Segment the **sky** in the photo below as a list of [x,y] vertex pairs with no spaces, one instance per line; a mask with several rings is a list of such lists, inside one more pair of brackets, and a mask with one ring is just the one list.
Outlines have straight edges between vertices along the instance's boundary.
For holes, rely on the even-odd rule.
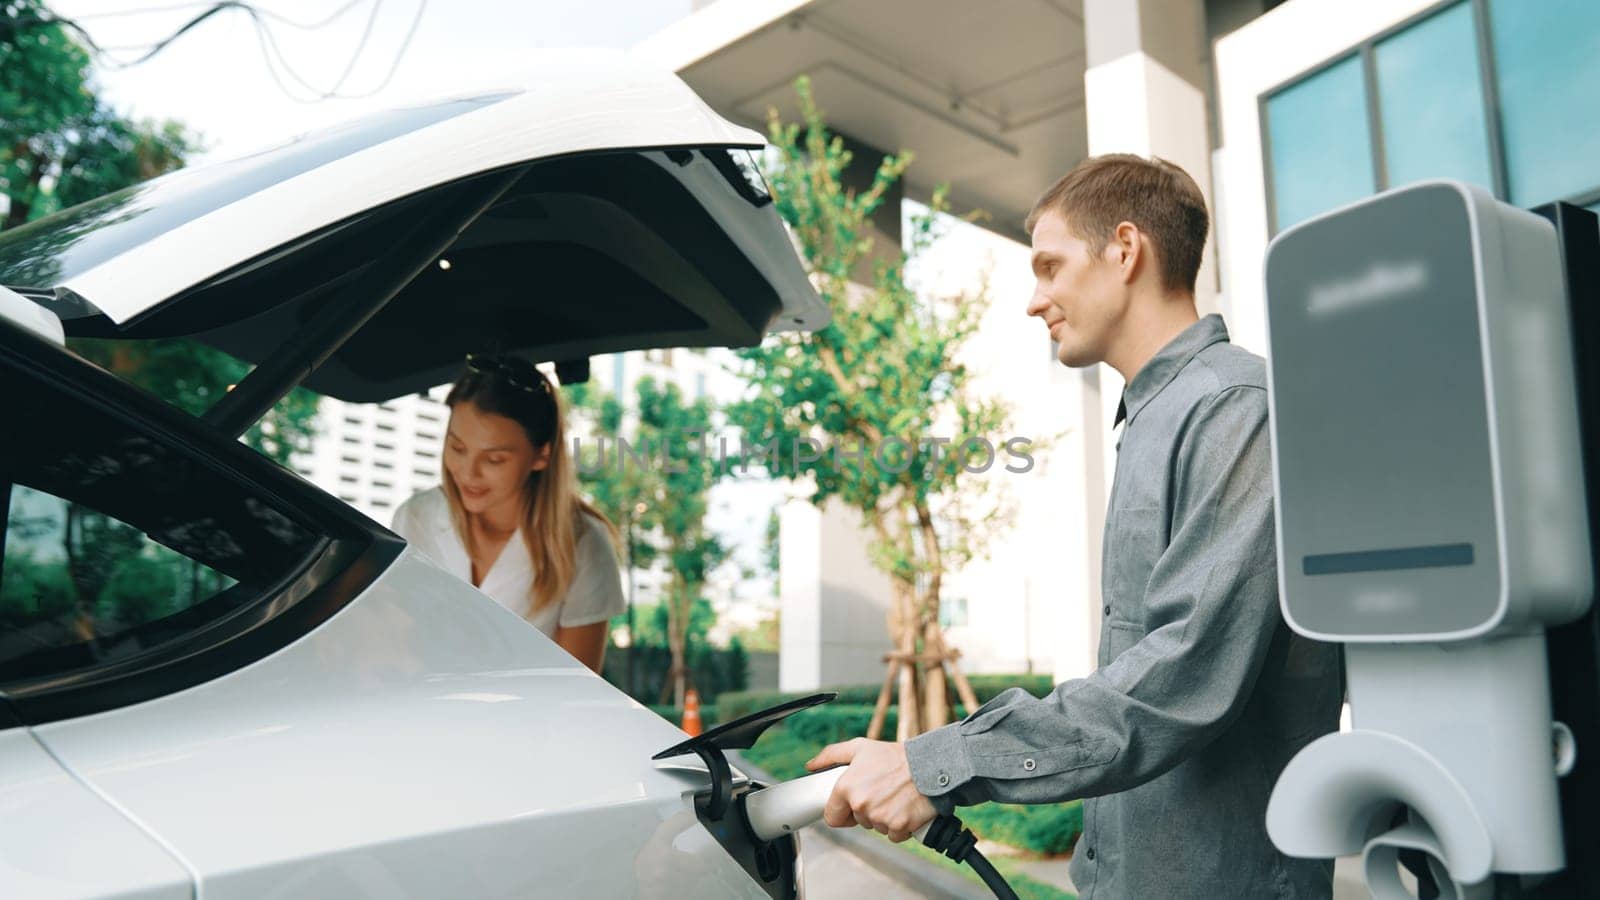
[[[172,0],[46,0],[53,13],[77,21],[107,53],[96,69],[100,93],[123,112],[139,118],[176,119],[201,135],[205,150],[191,162],[234,157],[338,120],[432,96],[499,84],[525,66],[528,55],[542,48],[585,46],[626,48],[691,12],[691,0],[258,0],[267,34],[244,9],[223,10],[184,34],[147,62],[121,69],[114,61],[130,61],[143,54],[135,49],[166,38],[213,3]],[[269,37],[289,67],[268,63],[263,46]],[[354,98],[317,99],[335,89]],[[400,51],[414,25],[415,33],[402,55]]]

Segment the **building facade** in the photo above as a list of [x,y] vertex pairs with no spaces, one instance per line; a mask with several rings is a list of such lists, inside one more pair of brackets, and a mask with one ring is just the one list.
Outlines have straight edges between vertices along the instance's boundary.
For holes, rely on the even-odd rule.
[[[1123,381],[1109,366],[1069,371],[1053,365],[1042,328],[1022,315],[1031,287],[1022,217],[1041,191],[1083,157],[1116,151],[1160,156],[1182,165],[1199,183],[1213,212],[1212,238],[1196,289],[1200,312],[1222,312],[1235,342],[1265,355],[1262,261],[1271,236],[1296,222],[1384,189],[1427,178],[1462,178],[1522,207],[1562,199],[1600,210],[1600,121],[1587,114],[1600,81],[1600,5],[1582,0],[1056,0],[994,5],[932,0],[715,0],[635,48],[674,69],[724,114],[760,127],[769,107],[794,120],[793,80],[807,74],[831,126],[861,147],[914,151],[905,196],[919,201],[945,183],[959,211],[985,210],[984,231],[967,227],[940,259],[970,286],[988,271],[994,306],[970,352],[987,385],[1012,401],[1018,430],[1056,436],[1020,490],[1010,527],[989,555],[948,579],[946,619],[971,671],[1052,671],[1061,679],[1089,672],[1098,638],[1101,531],[1116,456],[1113,420]],[[860,611],[888,605],[863,567],[865,538],[842,511],[785,517],[784,558],[817,565],[819,574],[784,584],[784,651],[784,688],[798,689],[859,682],[882,667]]]
[[[387,527],[399,505],[415,493],[440,485],[443,444],[450,412],[443,402],[449,388],[446,384],[424,394],[401,397],[381,404],[347,403],[327,396],[320,400],[315,425],[317,434],[309,452],[293,459],[293,467],[301,475]],[[762,535],[768,514],[783,498],[777,487],[754,480],[717,485],[709,499],[709,527],[736,546],[735,561],[708,586],[722,635],[754,626],[777,611],[777,599],[770,579],[761,575],[762,546],[753,536]],[[641,379],[673,384],[689,399],[707,397],[720,404],[733,398],[739,383],[731,372],[732,351],[675,348],[611,354],[591,359],[591,383],[631,404]],[[669,577],[660,565],[631,570],[625,583],[637,604],[657,603]],[[579,444],[585,459],[598,459],[593,445]],[[740,577],[744,571],[756,571],[756,578]],[[584,441],[581,430],[572,435]]]

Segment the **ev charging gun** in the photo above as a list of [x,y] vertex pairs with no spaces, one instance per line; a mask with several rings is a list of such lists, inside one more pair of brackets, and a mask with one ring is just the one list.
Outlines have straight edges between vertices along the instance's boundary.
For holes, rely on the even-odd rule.
[[[840,766],[744,794],[738,802],[747,827],[754,836],[763,841],[770,841],[791,833],[821,819],[828,799],[848,767]],[[967,862],[1000,900],[1017,900],[1016,894],[982,854],[976,850],[976,837],[953,816],[939,815],[915,831],[912,836],[926,845],[959,862]]]
[[[752,833],[762,841],[769,841],[798,830],[821,819],[827,801],[848,766],[839,766],[751,792],[742,798],[745,820]],[[933,824],[931,821],[912,834],[917,840],[924,840]]]
[[[755,843],[759,862],[777,841],[789,839],[798,830],[821,819],[829,797],[848,767],[836,767],[778,784],[736,794],[725,752],[731,749],[749,749],[767,728],[796,712],[835,699],[836,693],[822,693],[780,704],[724,724],[654,755],[656,761],[694,752],[705,764],[712,783],[697,803],[697,811],[708,823],[721,823],[732,811]],[[1016,900],[1017,895],[975,847],[977,838],[953,816],[940,815],[914,833],[917,839],[954,860],[971,865],[999,900]]]

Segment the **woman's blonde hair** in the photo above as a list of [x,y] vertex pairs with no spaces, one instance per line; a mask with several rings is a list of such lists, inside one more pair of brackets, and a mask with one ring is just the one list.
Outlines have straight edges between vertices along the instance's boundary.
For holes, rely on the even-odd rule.
[[[574,466],[564,444],[564,405],[554,385],[531,362],[513,357],[472,357],[444,400],[450,408],[467,401],[484,412],[510,418],[522,427],[536,452],[549,445],[549,461],[543,469],[531,472],[524,484],[520,527],[534,571],[530,612],[538,612],[563,596],[577,575],[576,546],[585,513],[603,522],[614,545],[618,532],[609,519],[579,494]],[[459,489],[446,466],[441,477],[453,525],[471,554],[471,537]]]

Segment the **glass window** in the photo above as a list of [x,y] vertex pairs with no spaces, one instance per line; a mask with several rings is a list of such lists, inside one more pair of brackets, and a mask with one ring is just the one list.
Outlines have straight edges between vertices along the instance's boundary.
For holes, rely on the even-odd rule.
[[114,647],[122,637],[145,625],[177,615],[234,586],[238,581],[159,543],[139,529],[86,505],[71,502],[18,484],[11,489],[3,561],[0,565],[0,661],[0,673],[16,660],[29,658],[34,652],[86,642]]
[[502,93],[376,113],[293,138],[284,144],[248,156],[207,166],[182,169],[88,202],[50,217],[50,225],[16,228],[0,238],[0,284],[51,287],[153,238],[241,199],[349,155],[512,96]]
[[944,599],[940,604],[939,618],[941,627],[963,627],[968,625],[968,605],[965,597],[957,596],[952,596]]
[[1266,115],[1275,226],[1278,231],[1327,210],[1372,194],[1376,186],[1371,164],[1371,137],[1368,125],[1361,64],[1357,54],[1275,94],[1267,102]]
[[318,537],[260,499],[244,494],[219,474],[144,436],[100,424],[58,418],[53,426],[0,453],[0,492],[6,517],[0,569],[0,686],[117,661],[183,638],[242,609],[300,565],[316,547]]
[[1378,96],[1389,187],[1395,187],[1430,178],[1460,179],[1493,190],[1493,184],[1475,30],[1470,4],[1463,1],[1379,43],[1375,48]]
[[1600,84],[1600,4],[1589,0],[1540,0],[1536,11],[1523,1],[1490,0],[1489,18],[1503,126],[1503,136],[1511,202],[1519,206],[1531,206],[1584,193],[1600,184],[1600,118],[1593,115],[1595,85]]

